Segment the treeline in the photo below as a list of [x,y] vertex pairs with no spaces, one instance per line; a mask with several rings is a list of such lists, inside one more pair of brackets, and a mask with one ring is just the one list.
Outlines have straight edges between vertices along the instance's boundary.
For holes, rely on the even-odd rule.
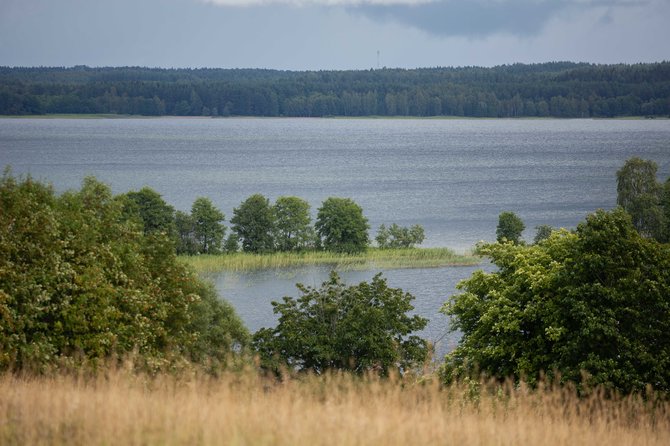
[[156,69],[135,67],[95,68],[80,66],[69,68],[20,68],[0,67],[0,114],[19,115],[54,113],[119,114],[157,116],[282,116],[305,117],[340,116],[452,116],[475,117],[562,117],[571,118],[670,115],[670,62],[629,65],[599,65],[563,62],[531,65],[517,64],[490,68],[468,67],[459,68],[391,69],[356,71],[317,71],[299,72],[253,69]]
[[[187,255],[232,253],[240,250],[251,253],[261,253],[318,250],[349,253],[363,252],[370,243],[368,219],[364,217],[362,208],[351,199],[332,197],[326,199],[318,210],[316,221],[312,225],[309,202],[295,196],[280,196],[273,204],[261,194],[253,194],[232,211],[230,234],[226,237],[225,215],[206,197],[198,197],[193,203],[190,214],[176,210],[162,199],[161,195],[147,186],[140,190],[124,194],[126,213],[138,216],[146,234],[161,233],[173,240],[177,254]],[[379,248],[409,248],[422,243],[425,238],[423,226],[417,225],[407,228],[394,223],[388,228],[384,225],[380,226],[376,240]]]

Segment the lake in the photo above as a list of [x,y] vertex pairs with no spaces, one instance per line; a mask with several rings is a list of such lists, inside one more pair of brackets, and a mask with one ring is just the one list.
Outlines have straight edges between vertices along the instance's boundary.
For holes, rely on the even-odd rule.
[[[670,120],[605,120],[327,119],[176,118],[134,119],[0,119],[0,165],[11,165],[15,174],[27,174],[51,182],[58,191],[79,187],[85,175],[95,175],[119,193],[149,185],[179,210],[188,210],[197,196],[208,196],[230,219],[233,209],[251,194],[262,193],[272,200],[282,195],[296,195],[309,201],[314,215],[323,200],[330,196],[351,197],[362,206],[374,233],[381,223],[423,224],[427,237],[424,246],[448,246],[464,252],[479,240],[494,240],[498,214],[506,209],[517,213],[526,223],[525,239],[532,240],[535,226],[542,224],[572,228],[596,208],[613,208],[616,201],[616,170],[632,155],[658,162],[660,179],[670,176]],[[270,301],[286,294],[296,294],[293,284],[298,280],[315,285],[325,279],[328,271],[318,269],[265,272],[240,275],[224,274],[214,278],[221,293],[232,301],[251,330],[273,322]],[[470,276],[471,267],[384,271],[390,283],[415,294],[418,312],[432,319],[427,338],[438,339],[446,329],[446,318],[435,314],[458,280]],[[346,272],[347,281],[369,280],[375,272]]]

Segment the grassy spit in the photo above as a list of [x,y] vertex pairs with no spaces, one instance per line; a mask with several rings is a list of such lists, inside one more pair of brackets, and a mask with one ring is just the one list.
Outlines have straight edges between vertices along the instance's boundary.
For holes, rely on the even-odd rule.
[[357,378],[345,375],[312,376],[280,383],[261,378],[254,372],[223,375],[217,378],[193,376],[179,379],[165,375],[149,378],[122,372],[109,372],[90,379],[64,374],[50,377],[25,377],[9,374],[0,375],[0,445],[97,445],[102,444],[147,445],[390,445],[590,445],[667,445],[670,441],[670,408],[667,402],[648,403],[637,397],[606,399],[597,392],[588,398],[578,399],[573,392],[563,389],[547,389],[535,391],[508,385],[473,396],[472,386],[460,385],[442,388],[429,379],[422,382]]
[[469,254],[458,254],[447,248],[376,249],[371,247],[366,252],[358,254],[347,254],[319,251],[297,252],[281,252],[266,254],[238,253],[215,255],[181,256],[181,260],[191,265],[199,272],[243,271],[303,266],[328,265],[341,269],[362,270],[373,268],[412,268],[475,265],[482,261],[479,257]]

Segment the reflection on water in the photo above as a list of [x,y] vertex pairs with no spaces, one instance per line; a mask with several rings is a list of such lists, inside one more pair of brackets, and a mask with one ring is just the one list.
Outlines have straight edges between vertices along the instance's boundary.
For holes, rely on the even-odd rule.
[[[370,281],[375,274],[382,272],[390,287],[401,288],[415,296],[413,303],[416,313],[429,319],[429,325],[419,334],[436,345],[436,359],[440,358],[455,346],[459,338],[458,333],[449,333],[449,318],[439,313],[439,309],[449,297],[456,292],[456,285],[459,281],[469,277],[476,269],[492,270],[493,266],[486,263],[479,266],[403,269],[356,271],[347,270],[338,272],[346,283],[355,284],[364,281]],[[329,278],[330,267],[309,267],[291,268],[245,272],[224,272],[204,276],[214,282],[220,295],[232,303],[249,329],[253,332],[263,327],[270,327],[276,325],[277,317],[273,313],[271,302],[280,300],[284,296],[298,297],[300,293],[294,284],[301,283],[307,286],[318,287]]]

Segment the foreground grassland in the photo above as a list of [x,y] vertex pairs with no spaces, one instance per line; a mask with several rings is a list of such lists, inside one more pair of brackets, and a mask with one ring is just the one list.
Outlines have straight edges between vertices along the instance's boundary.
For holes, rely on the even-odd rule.
[[280,252],[267,254],[235,253],[231,254],[213,255],[181,256],[181,260],[191,265],[199,272],[242,271],[290,267],[325,265],[333,266],[339,269],[360,270],[372,268],[413,268],[476,265],[482,260],[478,257],[470,254],[458,254],[447,248],[376,249],[372,248],[360,254],[347,254],[319,251],[298,253],[292,252]]
[[34,377],[0,376],[0,445],[88,445],[111,444],[138,445],[369,445],[456,444],[479,445],[670,445],[670,415],[668,403],[646,403],[638,398],[607,400],[598,394],[580,400],[566,390],[528,391],[522,388],[504,387],[477,397],[472,393],[472,386],[441,388],[429,381],[423,383],[357,379],[339,375],[271,383],[253,373],[207,378],[177,379],[163,376],[151,379],[114,371],[91,379],[70,376]]

